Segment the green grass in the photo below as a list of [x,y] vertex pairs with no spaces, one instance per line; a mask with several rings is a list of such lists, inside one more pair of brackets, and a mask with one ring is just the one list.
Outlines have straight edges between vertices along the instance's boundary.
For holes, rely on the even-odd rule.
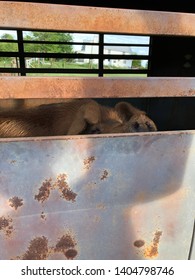
[[72,62],[68,62],[62,60],[56,61],[50,62],[45,61],[45,63],[39,63],[35,62],[31,63],[33,69],[34,68],[47,68],[51,69],[54,68],[58,68],[77,69],[96,69],[99,67],[95,64],[91,65],[88,63],[83,63],[81,64]]
[[[52,68],[63,69],[97,69],[97,65],[95,64],[91,65],[87,63],[80,64],[72,62],[68,62],[61,60],[57,61],[48,62],[50,61],[44,61],[47,63],[40,63],[34,62],[30,65],[34,66],[32,68],[42,69],[43,68],[54,69]],[[98,77],[98,74],[76,73],[28,73],[27,76],[51,76],[78,77]],[[120,74],[114,73],[116,74],[105,74],[104,77],[147,77],[147,74]],[[0,67],[5,68],[11,67],[11,63],[10,59],[6,59],[4,64],[4,60],[0,60]],[[120,71],[120,68],[113,67],[109,69],[119,69]]]

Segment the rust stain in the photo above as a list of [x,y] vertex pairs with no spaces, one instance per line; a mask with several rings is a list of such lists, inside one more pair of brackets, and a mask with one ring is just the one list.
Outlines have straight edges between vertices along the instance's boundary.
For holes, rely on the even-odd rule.
[[190,96],[194,96],[195,94],[195,89],[189,89],[189,91],[188,91]]
[[94,223],[99,223],[101,220],[100,216],[95,216],[94,219]]
[[84,164],[84,168],[88,170],[90,169],[92,164],[95,160],[95,157],[94,156],[90,156],[92,157],[88,157],[86,160],[85,158],[83,162]]
[[134,246],[139,248],[145,245],[145,241],[143,240],[137,240],[134,242]]
[[61,193],[61,197],[68,201],[70,201],[75,202],[75,201],[77,194],[72,191],[69,186],[66,180],[67,180],[67,175],[65,174],[60,174],[57,178],[57,180],[55,184],[55,187],[57,187]]
[[63,252],[64,254],[65,250],[75,247],[77,243],[76,242],[73,237],[69,234],[66,234],[62,236],[57,243],[55,247],[55,252]]
[[29,247],[28,248],[26,252],[21,257],[19,256],[16,257],[16,259],[23,260],[45,260],[48,258],[49,254],[48,239],[44,236],[40,236],[42,237],[37,237],[30,241]]
[[29,242],[29,245],[25,253],[20,256],[17,256],[13,259],[20,260],[44,260],[48,259],[50,255],[57,252],[59,253],[63,253],[64,257],[67,259],[74,259],[78,254],[78,250],[74,247],[78,244],[77,243],[74,237],[71,233],[68,232],[60,237],[57,241],[55,246],[49,246],[48,238],[45,236],[40,236],[36,237]]
[[46,220],[46,216],[44,212],[41,212],[41,219]]
[[39,193],[33,197],[36,199],[34,200],[38,200],[37,201],[42,203],[48,199],[50,195],[50,193],[53,188],[52,183],[51,184],[52,180],[51,177],[48,181],[47,178],[42,184],[42,185],[39,189]]
[[12,207],[16,210],[23,205],[23,199],[16,196],[13,197],[9,199],[9,203],[10,207]]
[[160,240],[161,234],[162,236],[162,231],[156,231],[154,235],[154,237],[151,245],[145,249],[144,256],[150,258],[154,258],[158,256],[158,248]]
[[43,182],[41,188],[40,186],[38,194],[34,196],[35,200],[42,203],[48,199],[50,195],[52,190],[57,189],[60,193],[61,194],[60,197],[68,201],[70,201],[75,202],[77,194],[76,193],[72,191],[67,182],[67,176],[65,173],[57,176],[57,180],[53,183],[52,182],[52,178],[48,179],[47,179]]
[[96,208],[101,210],[105,210],[106,209],[106,205],[104,203],[101,203],[97,204]]
[[101,174],[101,178],[99,179],[103,180],[107,179],[109,175],[109,174],[107,170],[104,170],[102,176]]
[[70,201],[75,202],[75,201],[77,194],[72,191],[73,190],[68,189],[64,189],[63,188],[61,197],[67,200],[68,201]]
[[0,233],[2,230],[2,233],[3,231],[6,237],[10,237],[13,232],[13,227],[12,222],[13,222],[12,218],[8,217],[7,218],[3,216],[1,216],[0,219]]
[[54,247],[54,252],[59,252],[63,253],[66,258],[69,259],[74,259],[77,255],[78,253],[75,247],[77,244],[77,243],[74,237],[71,233],[67,233],[61,237],[56,244],[55,249]]
[[65,255],[67,259],[71,259],[72,260],[77,256],[78,252],[74,249],[69,249],[69,250],[65,252]]

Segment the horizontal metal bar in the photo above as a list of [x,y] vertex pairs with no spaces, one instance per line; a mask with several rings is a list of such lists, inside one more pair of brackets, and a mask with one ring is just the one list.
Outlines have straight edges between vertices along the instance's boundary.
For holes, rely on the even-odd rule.
[[11,52],[13,51],[6,52],[2,51],[1,53],[0,51],[0,57],[18,57],[19,56],[19,52],[14,52],[16,51]]
[[133,44],[129,43],[122,43],[124,44],[120,43],[104,43],[104,46],[117,46],[122,47],[120,46],[125,47],[149,47],[149,44],[138,44],[140,43],[135,44],[131,43]]
[[17,68],[3,67],[5,68],[1,67],[0,68],[0,72],[3,73],[20,73],[21,72],[21,68]]
[[129,68],[131,69],[103,69],[104,74],[147,74],[148,72],[148,70],[146,69],[133,69]]
[[[24,52],[24,57],[39,58],[74,58],[74,59],[78,58],[82,58],[87,59],[87,58],[94,59],[99,59],[100,55],[98,54],[92,54],[74,53],[51,53],[29,52]],[[122,59],[124,60],[129,59],[142,60],[146,60],[150,57],[147,55],[118,55],[120,54],[114,55],[110,54],[106,54],[101,57],[104,59]],[[0,57],[15,57],[19,56],[19,53],[17,52],[1,52],[0,55]]]
[[174,97],[195,96],[195,78],[159,78],[155,77],[143,78],[103,78],[99,77],[95,78],[89,77],[86,78],[76,77],[67,78],[69,77],[0,77],[0,98],[4,99],[15,98],[100,98],[123,97]]
[[8,39],[0,39],[0,43],[18,43],[18,40]]
[[[99,69],[91,69],[85,68],[87,69],[75,68],[74,69],[68,68],[25,68],[25,73],[63,73],[72,74],[76,73],[87,74],[97,74],[99,73]],[[147,74],[148,70],[146,69],[103,69],[103,74]],[[8,68],[4,67],[6,68],[0,68],[0,72],[5,73],[21,73],[23,70],[20,68]]]
[[[74,74],[72,73],[94,74],[98,74],[99,70],[97,69],[84,69],[76,68],[78,69],[62,68],[25,68],[25,73],[67,73]],[[23,71],[23,69],[19,68],[0,68],[0,72],[5,73],[19,73]]]
[[[99,43],[91,42],[82,42],[84,41],[78,42],[72,41],[68,42],[56,41],[49,41],[27,40],[23,40],[23,43],[28,44],[50,44],[67,45],[99,45]],[[104,43],[104,46],[117,46],[122,47],[120,46],[127,47],[149,47],[149,44],[139,44],[121,43]],[[18,43],[18,40],[2,39],[0,39],[0,43]]]
[[99,32],[117,33],[136,34],[154,34],[181,35],[190,35],[195,36],[195,14],[165,12],[134,10],[107,8],[87,7],[63,5],[47,4],[26,3],[6,1],[0,1],[0,27],[10,29],[17,28],[41,30],[61,30]]
[[[97,54],[91,54],[73,53],[54,53],[32,52],[24,52],[24,57],[29,57],[34,58],[32,57],[39,58],[91,58],[98,59],[99,57],[99,55]],[[13,57],[19,56],[19,52],[0,52],[0,57]]]
[[124,60],[129,59],[142,60],[146,60],[150,57],[147,55],[129,55],[123,54],[125,55],[120,55],[104,54],[103,57],[103,59],[120,59]]

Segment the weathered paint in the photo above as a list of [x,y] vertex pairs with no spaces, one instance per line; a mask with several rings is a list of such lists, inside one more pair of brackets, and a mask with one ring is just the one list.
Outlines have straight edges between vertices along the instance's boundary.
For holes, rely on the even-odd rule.
[[153,77],[147,78],[99,78],[101,77],[93,78],[77,78],[69,77],[71,78],[59,77],[0,77],[0,99],[19,98],[88,98],[135,97],[181,97],[188,96],[190,97],[195,96],[195,78],[157,78]]
[[195,177],[195,131],[188,132],[127,134],[119,135],[58,137],[19,139],[0,139],[0,152],[1,156],[0,165],[0,259],[187,259],[189,252],[194,221],[195,203],[195,191],[194,187]]
[[47,4],[25,3],[17,3],[9,1],[0,1],[0,27],[7,28],[39,29],[74,31],[103,32],[141,34],[156,34],[179,35],[195,35],[195,14],[150,11],[118,9],[106,8],[88,7]]

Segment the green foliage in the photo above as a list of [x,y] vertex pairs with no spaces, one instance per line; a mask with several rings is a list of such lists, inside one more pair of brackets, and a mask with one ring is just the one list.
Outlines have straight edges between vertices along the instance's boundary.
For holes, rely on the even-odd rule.
[[[72,36],[68,33],[45,32],[30,32],[24,36],[24,40],[31,41],[48,41],[55,42],[53,43],[55,44],[43,44],[45,43],[38,44],[28,43],[24,43],[24,51],[26,52],[30,52],[57,53],[73,53],[73,46],[71,45],[57,44],[54,43],[56,42],[72,42],[73,40]],[[0,42],[0,52],[17,52],[18,50],[18,44],[16,43],[4,42]],[[14,37],[10,34],[6,34],[5,32],[0,38],[0,39],[7,40],[14,40]],[[10,63],[13,59],[5,56],[5,57],[0,58],[0,60],[4,62],[4,64]],[[52,59],[52,58],[48,60],[51,62],[55,60],[56,59]],[[69,61],[71,61],[70,58]]]
[[[0,52],[13,52],[18,51],[18,48],[17,43],[16,43],[0,42]],[[0,38],[4,40],[14,40],[14,37],[10,34],[5,34],[7,33],[3,34]]]
[[[0,52],[16,52],[18,51],[18,47],[17,43],[3,42],[0,41]],[[6,57],[6,54],[5,57],[0,57],[0,63],[1,67],[12,67],[12,63],[13,59],[12,57]],[[5,40],[14,40],[14,37],[10,34],[4,33],[6,34],[1,35],[0,39]]]
[[[56,53],[72,53],[73,51],[73,47],[72,45],[54,44],[43,44],[45,43],[39,44],[25,43],[24,48],[25,52],[31,52]],[[73,40],[72,36],[68,33],[45,32],[44,32],[31,32],[31,33],[25,36],[23,40],[40,41],[50,41],[55,43],[56,42],[72,42]]]
[[141,61],[142,60],[133,60],[132,63],[132,68],[142,69],[140,68],[142,68]]

